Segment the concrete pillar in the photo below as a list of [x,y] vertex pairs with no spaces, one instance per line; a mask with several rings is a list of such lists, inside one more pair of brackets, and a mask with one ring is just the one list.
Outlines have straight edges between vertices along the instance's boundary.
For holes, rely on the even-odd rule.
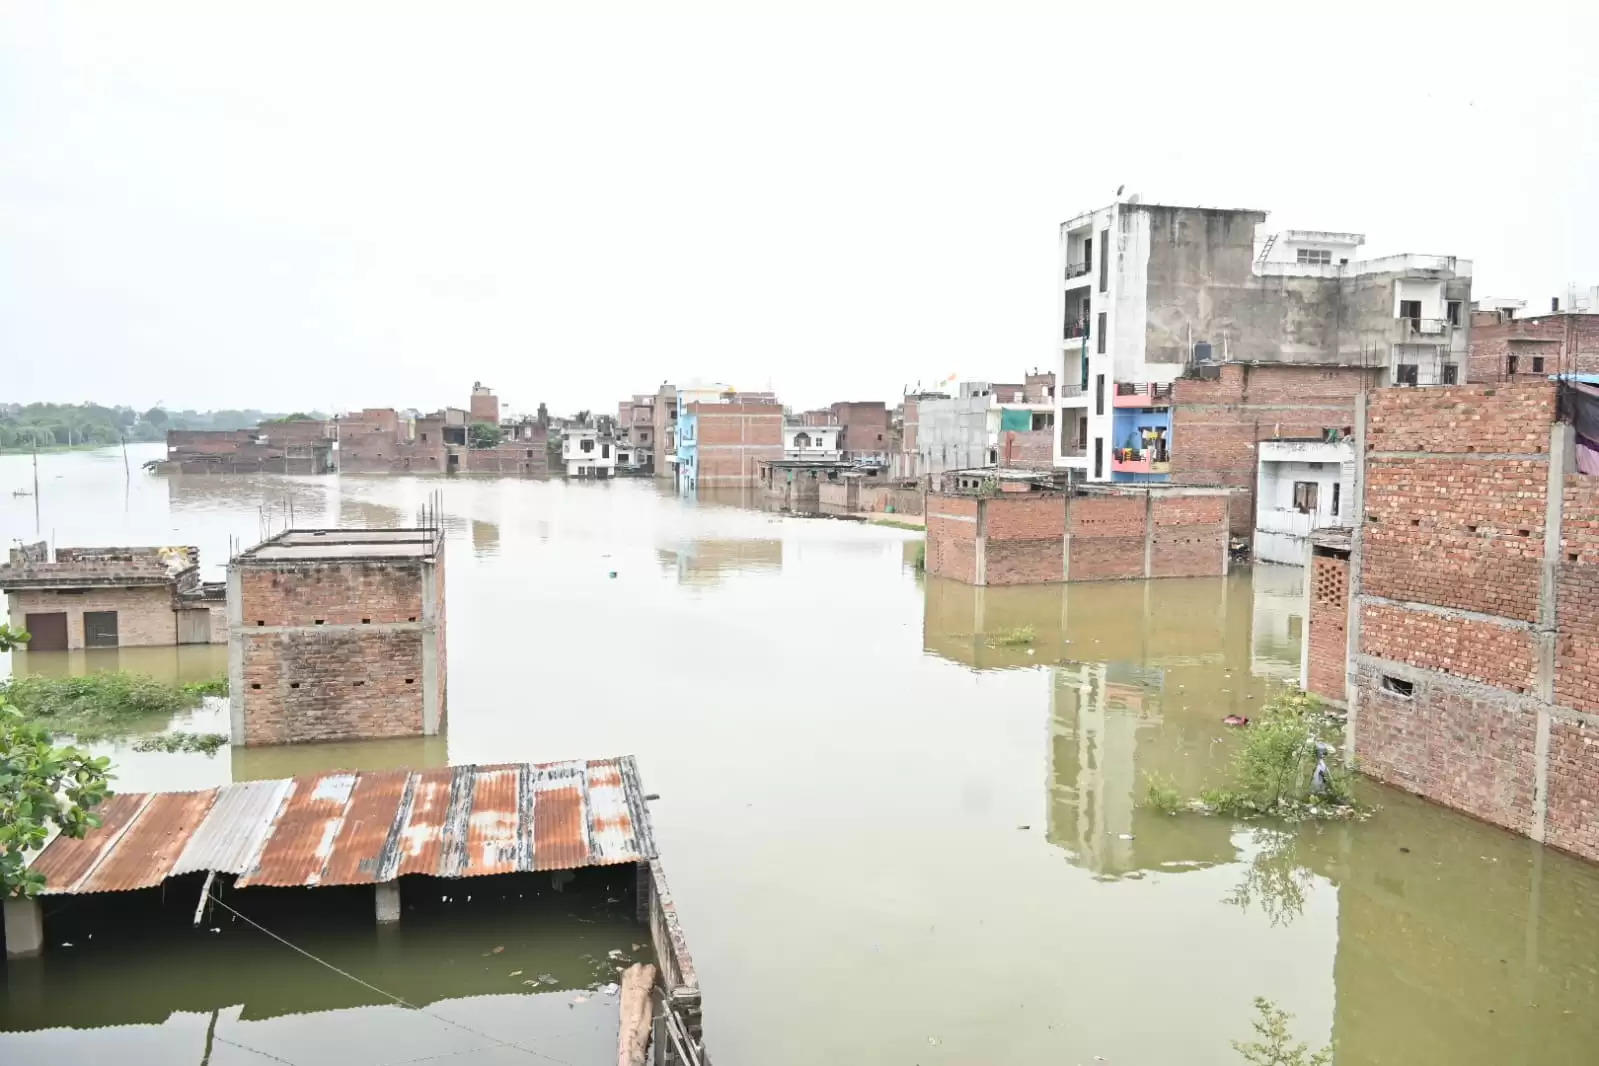
[[442,548],[438,561],[424,560],[421,570],[422,574],[422,733],[426,736],[438,735],[441,727],[443,714],[439,685],[440,667],[440,632],[439,613],[442,606],[439,602],[438,566],[442,565]]
[[1552,723],[1551,712],[1555,699],[1556,646],[1558,634],[1557,590],[1563,520],[1563,494],[1566,475],[1575,469],[1574,426],[1557,422],[1550,427],[1549,457],[1546,481],[1546,507],[1538,618],[1533,635],[1537,657],[1534,694],[1540,702],[1536,712],[1533,812],[1529,835],[1538,842],[1545,841],[1548,803],[1548,761]]
[[1145,492],[1144,546],[1143,576],[1147,579],[1152,576],[1153,542],[1154,536],[1153,497],[1153,490],[1146,487]]
[[242,574],[230,561],[226,575],[225,611],[228,625],[228,671],[231,739],[234,746],[240,746],[246,743],[245,689],[243,659]]
[[1364,494],[1366,479],[1366,429],[1368,394],[1364,389],[1355,396],[1354,426],[1354,443],[1355,463],[1350,505],[1350,512],[1353,529],[1348,566],[1347,596],[1348,600],[1345,697],[1346,701],[1346,724],[1344,754],[1346,766],[1354,767],[1357,760],[1359,701],[1358,672],[1361,642],[1360,632],[1361,578],[1365,521]]
[[36,956],[41,952],[44,941],[42,909],[37,899],[6,899],[3,904],[3,919],[7,958],[20,958]]
[[986,574],[986,519],[987,499],[979,497],[977,501],[976,525],[974,543],[974,585],[983,586],[987,585]]
[[398,923],[401,917],[401,906],[400,887],[397,880],[375,884],[375,907],[376,921],[380,924]]

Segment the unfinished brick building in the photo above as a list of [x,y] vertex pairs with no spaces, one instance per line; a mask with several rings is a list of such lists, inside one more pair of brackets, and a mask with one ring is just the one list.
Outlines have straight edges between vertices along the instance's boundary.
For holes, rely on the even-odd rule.
[[685,404],[676,421],[677,480],[680,490],[692,492],[700,488],[756,487],[761,483],[760,466],[761,462],[783,460],[783,409],[775,400],[734,400],[727,402],[693,402]]
[[[1599,859],[1599,477],[1577,472],[1575,430],[1562,419],[1555,382],[1376,390],[1357,415],[1360,497],[1351,556],[1350,664],[1348,669],[1350,749],[1363,771],[1449,806],[1591,859]],[[1313,610],[1309,628],[1322,624]]]
[[1563,373],[1599,374],[1599,314],[1555,311],[1539,316],[1518,319],[1506,311],[1490,312],[1474,311],[1470,347],[1470,381],[1478,382],[1536,381]]
[[30,633],[29,651],[47,651],[226,642],[226,629],[222,585],[201,582],[197,548],[190,546],[60,547],[52,561],[44,541],[11,549],[7,566],[0,566],[0,588],[6,592],[11,627]]
[[1229,569],[1226,490],[1193,488],[1092,486],[1069,492],[1032,490],[1026,481],[1000,476],[990,488],[990,478],[981,475],[973,486],[963,487],[961,477],[946,478],[945,491],[926,495],[927,572],[978,586],[1137,578],[1225,575]]
[[290,530],[236,557],[228,572],[229,674],[233,743],[247,745],[437,734],[444,723],[446,707],[446,637],[443,539],[437,529],[337,530]]
[[167,457],[155,466],[158,473],[206,474],[213,473],[235,474],[265,472],[310,476],[333,471],[333,432],[330,423],[317,419],[291,419],[283,421],[263,423],[254,429],[228,430],[169,430],[167,434]]

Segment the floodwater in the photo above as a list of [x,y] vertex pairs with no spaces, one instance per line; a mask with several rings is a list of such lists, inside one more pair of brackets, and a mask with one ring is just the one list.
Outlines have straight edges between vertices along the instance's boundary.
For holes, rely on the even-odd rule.
[[[1302,592],[1297,570],[1263,567],[1225,579],[979,590],[918,576],[910,564],[915,533],[670,498],[649,482],[576,483],[459,479],[146,478],[124,479],[120,452],[41,456],[40,529],[58,543],[196,543],[215,578],[232,537],[250,544],[292,504],[298,523],[390,524],[409,520],[429,492],[442,489],[447,526],[450,686],[445,738],[178,755],[113,752],[123,788],[190,787],[328,768],[637,754],[667,871],[704,989],[709,1050],[720,1063],[1240,1063],[1228,1041],[1248,1037],[1252,998],[1265,995],[1293,1013],[1300,1038],[1336,1044],[1338,1064],[1591,1064],[1599,1036],[1599,869],[1401,794],[1366,785],[1381,812],[1369,822],[1277,832],[1139,808],[1149,774],[1191,791],[1218,779],[1234,736],[1219,719],[1258,707],[1277,683],[1297,677]],[[638,930],[595,885],[569,897],[447,903],[388,938],[358,917],[295,929],[295,941],[425,1011],[407,1011],[246,930],[96,937],[11,970],[0,1018],[0,1062],[63,1064],[101,1061],[247,1063],[393,1063],[466,1051],[442,1062],[610,1061],[616,1027],[614,998],[574,999],[608,978],[607,951],[637,951]],[[0,535],[28,537],[36,526],[26,457],[0,457]],[[113,652],[102,663],[190,677],[220,670],[220,648]],[[21,653],[16,670],[88,670],[103,661]],[[996,636],[1030,625],[1031,645],[1002,646]],[[215,708],[198,711],[183,727],[226,723]]]

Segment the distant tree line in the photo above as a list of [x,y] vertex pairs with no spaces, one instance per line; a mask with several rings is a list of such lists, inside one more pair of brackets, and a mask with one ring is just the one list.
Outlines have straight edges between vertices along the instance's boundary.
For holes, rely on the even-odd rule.
[[87,402],[79,404],[0,404],[0,449],[29,449],[36,444],[42,448],[78,445],[114,445],[125,439],[131,442],[162,441],[168,429],[225,430],[252,428],[262,422],[292,418],[324,418],[320,413],[283,415],[251,409],[197,412],[192,410],[170,411],[157,406],[141,412],[126,406],[105,406]]

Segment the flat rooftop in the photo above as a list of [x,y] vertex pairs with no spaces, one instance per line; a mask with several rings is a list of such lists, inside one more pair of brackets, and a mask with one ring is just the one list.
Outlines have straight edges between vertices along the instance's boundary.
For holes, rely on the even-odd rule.
[[310,529],[286,531],[240,554],[236,561],[243,564],[254,562],[284,562],[359,559],[417,559],[433,557],[443,548],[441,530],[424,528],[401,528],[397,529]]

